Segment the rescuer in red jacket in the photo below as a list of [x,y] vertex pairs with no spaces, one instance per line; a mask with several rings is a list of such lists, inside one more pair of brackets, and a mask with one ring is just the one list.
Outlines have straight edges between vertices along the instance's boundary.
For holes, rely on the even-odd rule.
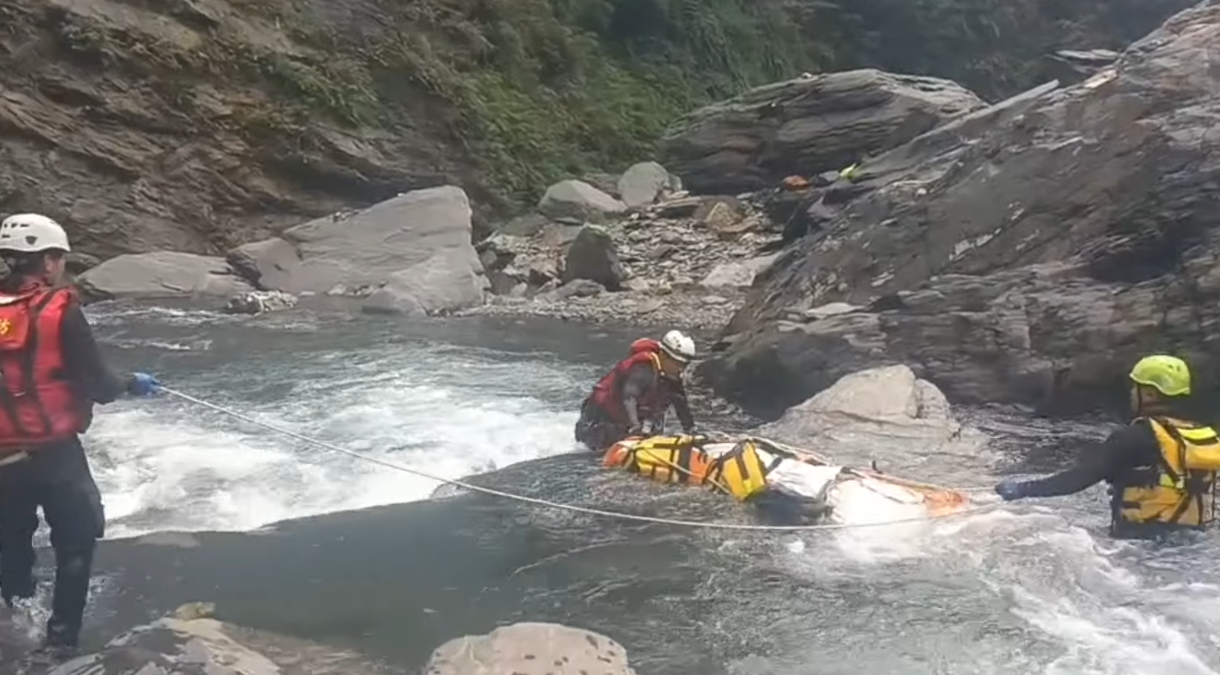
[[696,355],[693,339],[676,330],[670,330],[661,341],[641,338],[632,344],[629,356],[620,362],[594,386],[593,392],[583,401],[580,418],[575,426],[575,439],[598,453],[622,439],[644,434],[646,425],[650,433],[659,433],[665,414],[672,405],[685,432],[690,434],[694,429],[694,419],[689,407],[682,379],[683,370]]
[[0,221],[0,255],[10,272],[0,283],[0,595],[10,607],[35,596],[33,537],[39,525],[37,510],[40,506],[49,525],[56,562],[55,584],[44,649],[55,652],[76,646],[87,598],[96,541],[104,534],[104,517],[100,495],[78,436],[90,426],[93,405],[113,402],[124,390],[134,395],[150,395],[160,385],[152,376],[136,373],[124,384],[107,369],[72,287],[63,283],[69,243],[63,228],[51,218],[35,214],[17,214]]

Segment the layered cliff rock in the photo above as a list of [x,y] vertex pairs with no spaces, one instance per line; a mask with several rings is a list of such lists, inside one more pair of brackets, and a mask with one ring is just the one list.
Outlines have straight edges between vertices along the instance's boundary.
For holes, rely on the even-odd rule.
[[[1204,376],[1215,369],[1220,348],[1211,329],[1220,319],[1220,233],[1215,215],[1220,203],[1220,73],[1214,66],[1220,50],[1220,7],[1207,2],[1181,13],[1125,51],[1114,66],[1067,90],[1047,89],[951,122],[865,164],[856,182],[864,194],[784,253],[756,284],[750,300],[726,330],[722,353],[703,369],[721,391],[764,408],[786,406],[823,388],[844,374],[877,363],[906,362],[957,400],[1089,404],[1112,386],[1135,358],[1152,350],[1186,354]],[[817,309],[834,301],[849,303],[834,313]]]
[[[945,0],[932,12],[885,0],[844,5],[765,0],[746,8],[735,0],[612,2],[391,2],[384,0],[288,3],[235,0],[180,0],[159,4],[125,0],[10,0],[0,9],[0,212],[45,211],[66,223],[80,250],[103,258],[163,249],[217,256],[234,245],[274,236],[287,227],[349,207],[362,207],[413,189],[449,184],[465,188],[479,217],[531,203],[554,181],[593,170],[618,170],[650,156],[665,127],[684,112],[752,86],[812,72],[873,66],[956,78],[955,64],[987,64],[978,79],[994,79],[1003,91],[1050,48],[1076,47],[1074,36],[1110,35],[1184,0],[1161,0],[1114,23],[1094,0],[1075,0],[1051,16],[1029,8],[1003,13],[1004,2],[981,10]],[[994,27],[1004,39],[985,38]]]

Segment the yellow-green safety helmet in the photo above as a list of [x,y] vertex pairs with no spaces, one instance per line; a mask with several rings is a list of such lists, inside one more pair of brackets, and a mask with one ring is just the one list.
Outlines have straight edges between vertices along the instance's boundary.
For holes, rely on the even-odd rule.
[[1191,379],[1188,366],[1182,359],[1167,355],[1152,355],[1143,358],[1134,366],[1130,373],[1130,378],[1136,383],[1153,387],[1166,396],[1179,396],[1191,394]]

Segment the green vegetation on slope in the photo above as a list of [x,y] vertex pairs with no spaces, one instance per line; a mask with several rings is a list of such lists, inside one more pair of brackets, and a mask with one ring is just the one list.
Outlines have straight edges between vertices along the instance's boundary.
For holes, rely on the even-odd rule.
[[[505,206],[530,204],[550,182],[594,170],[615,170],[651,157],[658,137],[682,112],[749,87],[810,72],[868,66],[951,77],[992,98],[1038,83],[1043,56],[1056,47],[1120,47],[1190,0],[642,0],[310,0],[273,2],[229,0],[245,25],[273,25],[287,40],[258,40],[233,29],[235,24],[200,15],[190,2],[172,2],[164,9],[188,25],[204,26],[199,44],[173,43],[68,17],[58,26],[62,44],[83,59],[117,63],[152,76],[167,102],[190,116],[195,84],[223,77],[231,84],[270,84],[271,101],[241,115],[245,137],[256,143],[303,143],[315,121],[395,135],[444,136],[439,140]],[[146,0],[119,0],[141,6]]]
[[682,112],[757,85],[810,72],[869,66],[950,77],[992,98],[1038,84],[1046,54],[1062,47],[1121,47],[1187,4],[1188,0],[791,0],[430,0],[397,4],[391,11],[396,29],[370,48],[378,64],[391,72],[403,72],[460,111],[454,132],[486,166],[494,183],[512,202],[532,202],[549,182],[592,170],[614,170],[652,156],[656,139]]
[[689,109],[753,85],[794,75],[820,64],[777,2],[750,0],[468,0],[439,5],[426,14],[413,4],[401,9],[396,22],[400,29],[373,47],[374,62],[393,72],[404,72],[460,111],[455,133],[468,142],[474,155],[486,161],[495,183],[515,201],[533,201],[548,183],[592,170],[617,169],[652,156],[654,144],[667,126]]

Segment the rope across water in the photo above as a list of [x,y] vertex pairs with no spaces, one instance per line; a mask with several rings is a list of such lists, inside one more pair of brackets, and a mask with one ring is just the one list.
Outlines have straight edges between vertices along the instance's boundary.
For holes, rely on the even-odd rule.
[[[980,505],[938,515],[929,515],[869,523],[832,523],[809,525],[770,525],[703,522],[633,514],[555,502],[539,498],[516,494],[474,484],[458,479],[445,478],[407,466],[347,449],[252,417],[232,409],[206,401],[162,385],[159,390],[182,400],[314,446],[387,468],[411,474],[434,481],[453,485],[468,490],[515,501],[543,507],[623,520],[708,529],[789,532],[841,530],[922,522],[951,517],[975,514],[991,510],[1002,504],[1001,502]],[[976,491],[982,488],[968,488],[960,491]]]

